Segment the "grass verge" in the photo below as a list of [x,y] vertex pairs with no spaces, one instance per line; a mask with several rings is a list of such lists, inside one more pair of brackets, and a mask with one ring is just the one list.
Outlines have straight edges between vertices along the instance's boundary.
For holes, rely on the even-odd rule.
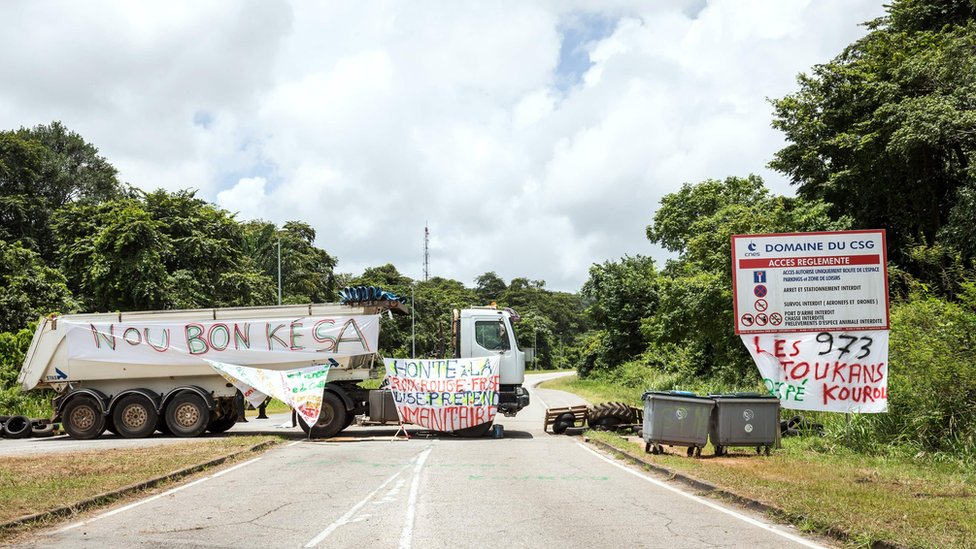
[[576,394],[593,404],[599,404],[605,402],[623,402],[637,406],[641,406],[640,394],[636,394],[635,389],[612,384],[602,381],[580,379],[576,376],[565,376],[540,383],[539,388],[559,390]]
[[116,449],[23,456],[0,456],[0,523],[62,507],[70,506],[80,501],[136,484],[252,447],[257,444],[278,438],[266,436],[237,436],[208,440],[139,448]]
[[[782,510],[785,518],[804,530],[825,533],[846,532],[849,545],[869,547],[879,542],[908,547],[976,547],[976,470],[961,463],[937,463],[907,455],[871,456],[840,449],[824,453],[815,440],[804,438],[785,438],[782,449],[775,450],[770,457],[759,457],[751,448],[732,448],[730,456],[712,457],[712,447],[705,448],[702,459],[687,459],[682,448],[668,449],[670,453],[656,456],[644,453],[644,442],[610,433],[589,431],[588,435],[654,464],[711,484],[732,493]],[[569,378],[557,380],[544,386],[576,393],[591,402],[618,400],[632,402],[633,390]]]

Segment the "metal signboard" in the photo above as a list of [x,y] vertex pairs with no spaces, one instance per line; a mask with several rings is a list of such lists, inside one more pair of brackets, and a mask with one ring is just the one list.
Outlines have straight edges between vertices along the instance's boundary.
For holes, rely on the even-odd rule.
[[732,236],[732,246],[735,328],[737,334],[765,333],[885,330],[889,329],[886,246],[884,230],[862,230],[858,231],[823,232]]

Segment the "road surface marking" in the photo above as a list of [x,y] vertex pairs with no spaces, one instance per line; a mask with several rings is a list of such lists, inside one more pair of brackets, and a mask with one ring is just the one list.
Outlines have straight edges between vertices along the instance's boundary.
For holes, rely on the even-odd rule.
[[412,533],[416,511],[416,504],[420,479],[420,472],[433,447],[430,447],[422,453],[414,468],[412,483],[409,494],[404,527],[401,534],[399,547],[402,549],[410,549],[412,540]]
[[62,533],[75,528],[89,524],[94,522],[123,512],[172,494],[193,486],[218,477],[262,459],[258,457],[226,469],[214,474],[174,488],[162,493],[140,500],[128,505],[103,513],[92,518],[69,525],[55,532]]
[[286,447],[291,447],[302,443],[304,441],[296,441],[286,445]]
[[701,497],[687,493],[664,482],[636,471],[601,454],[581,443],[576,442],[581,448],[606,462],[648,482],[716,510],[755,526],[810,548],[825,549],[825,547],[800,537],[780,530],[770,524],[762,522],[719,505]]
[[[379,492],[409,468],[417,459],[416,457],[409,461],[405,466],[385,480],[375,489],[351,508],[343,515],[337,519],[303,547],[309,548],[314,547],[323,541],[342,525],[352,522],[351,518]],[[425,451],[429,452],[430,448]]]

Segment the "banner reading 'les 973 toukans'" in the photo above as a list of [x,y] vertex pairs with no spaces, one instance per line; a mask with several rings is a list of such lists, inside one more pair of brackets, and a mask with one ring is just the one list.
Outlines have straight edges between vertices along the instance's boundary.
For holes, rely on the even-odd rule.
[[402,422],[444,432],[451,432],[487,423],[493,422],[497,410],[499,381],[499,357],[494,356],[475,358],[435,360],[405,359],[385,359],[386,374],[398,413]]

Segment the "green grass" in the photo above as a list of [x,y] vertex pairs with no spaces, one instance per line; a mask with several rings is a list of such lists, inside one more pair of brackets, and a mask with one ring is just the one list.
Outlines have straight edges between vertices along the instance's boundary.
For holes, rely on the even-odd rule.
[[47,454],[43,456],[12,456],[0,457],[0,523],[21,517],[68,505],[110,491],[141,482],[251,447],[259,443],[278,438],[266,436],[235,436],[206,440],[147,447]]
[[[871,456],[840,448],[825,451],[819,438],[785,438],[782,449],[776,449],[770,457],[755,455],[755,449],[733,448],[730,456],[715,458],[711,446],[705,448],[703,460],[686,458],[684,448],[666,448],[667,454],[656,456],[644,453],[643,441],[627,439],[612,433],[590,431],[587,435],[651,462],[705,481],[735,493],[784,510],[788,518],[802,530],[824,532],[832,528],[850,533],[853,546],[868,546],[877,541],[885,541],[911,547],[963,547],[976,545],[976,468],[958,462],[938,463],[910,453],[892,451],[884,456]],[[634,403],[640,396],[635,391],[603,382],[596,382],[569,377],[544,383],[545,387],[573,392],[593,403],[616,400]]]
[[623,402],[633,405],[641,405],[641,392],[630,388],[614,385],[604,381],[592,380],[582,380],[575,376],[567,376],[543,382],[538,386],[542,388],[560,390],[577,394],[592,404],[598,404],[604,402]]

